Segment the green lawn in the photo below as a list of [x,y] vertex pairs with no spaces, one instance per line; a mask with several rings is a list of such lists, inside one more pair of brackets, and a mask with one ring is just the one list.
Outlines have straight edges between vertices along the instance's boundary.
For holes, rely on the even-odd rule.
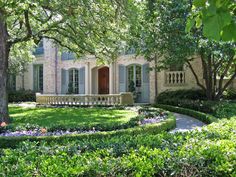
[[104,127],[108,128],[127,123],[133,117],[137,116],[137,113],[133,111],[127,110],[106,109],[104,108],[24,108],[20,107],[10,106],[10,116],[12,119],[12,126],[15,127],[19,126],[23,126],[27,124],[37,125],[41,127],[52,128],[52,127],[57,128],[55,127],[61,128],[59,127],[72,128],[78,128],[89,129],[93,127]]

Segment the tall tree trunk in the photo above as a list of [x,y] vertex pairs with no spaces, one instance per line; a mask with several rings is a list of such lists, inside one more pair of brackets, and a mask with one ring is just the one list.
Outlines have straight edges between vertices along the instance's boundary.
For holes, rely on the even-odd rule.
[[157,99],[158,91],[158,87],[157,74],[157,56],[155,53],[154,63],[155,61],[155,67],[154,71],[155,73],[154,78],[155,76],[154,80],[155,78],[155,101]]
[[8,60],[9,56],[10,46],[7,41],[8,37],[6,24],[5,21],[4,16],[0,8],[0,122],[9,122],[8,108],[8,104],[7,85],[7,76]]
[[208,87],[207,85],[208,89],[207,87],[208,93],[208,99],[213,100],[213,80],[212,65],[212,57],[210,53],[208,56],[207,68],[208,66]]

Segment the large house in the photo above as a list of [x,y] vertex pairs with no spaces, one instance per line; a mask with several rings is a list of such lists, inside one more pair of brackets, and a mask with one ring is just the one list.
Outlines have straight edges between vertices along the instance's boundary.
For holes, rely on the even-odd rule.
[[[17,89],[33,90],[45,94],[66,94],[70,93],[83,95],[110,94],[116,94],[130,91],[131,87],[135,88],[136,92],[136,102],[147,103],[153,103],[155,100],[155,76],[154,71],[149,71],[148,68],[154,65],[150,62],[148,62],[142,57],[135,57],[135,55],[131,53],[124,53],[123,55],[119,56],[117,60],[111,64],[107,65],[98,65],[94,56],[88,56],[85,58],[77,61],[73,53],[64,52],[61,55],[50,40],[44,39],[40,46],[36,49],[35,54],[37,56],[37,60],[28,65],[28,71],[23,74],[16,77],[16,79],[11,79],[10,84]],[[157,89],[158,93],[162,92],[166,90],[187,89],[198,88],[194,77],[189,68],[176,69],[173,67],[168,70],[162,71],[157,73]],[[195,60],[193,65],[199,77],[203,82],[203,74],[200,60]],[[236,88],[236,82],[231,86]]]

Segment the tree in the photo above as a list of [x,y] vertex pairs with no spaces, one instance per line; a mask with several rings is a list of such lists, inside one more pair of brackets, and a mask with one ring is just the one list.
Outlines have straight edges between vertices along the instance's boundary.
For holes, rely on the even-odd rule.
[[[63,1],[53,0],[49,1],[43,0],[5,0],[0,2],[0,64],[1,62],[0,71],[0,122],[9,122],[7,91],[7,72],[9,64],[9,55],[14,56],[14,49],[17,49],[17,45],[20,46],[24,43],[32,42],[36,45],[42,38],[46,38],[54,40],[55,44],[64,47],[80,56],[90,53],[96,55],[98,58],[103,59],[109,58],[114,59],[117,55],[117,47],[116,43],[120,40],[123,24],[123,19],[126,12],[125,7],[131,5],[133,1],[101,0],[81,0]],[[21,57],[17,57],[19,60]]]
[[[219,99],[228,87],[236,77],[236,70],[235,45],[234,43],[216,42],[209,40],[203,36],[203,28],[193,28],[191,34],[186,33],[185,28],[186,28],[187,18],[191,9],[191,4],[186,0],[178,0],[174,1],[166,0],[159,0],[151,6],[156,15],[151,22],[147,20],[139,21],[144,27],[139,34],[141,36],[139,46],[142,47],[144,42],[144,44],[149,47],[143,49],[143,51],[147,51],[148,55],[158,54],[162,59],[159,56],[158,65],[158,69],[166,69],[174,65],[185,65],[190,68],[195,78],[197,84],[206,94],[209,100]],[[202,83],[194,68],[191,63],[191,61],[199,57],[200,57],[204,74],[204,83]],[[150,58],[151,61],[155,61],[154,58]],[[224,83],[226,77],[229,79]],[[138,29],[134,31],[138,34]],[[152,2],[151,0],[145,2]],[[151,32],[150,30],[154,28]],[[150,28],[146,27],[150,26]]]
[[194,24],[197,28],[203,27],[203,33],[205,37],[219,41],[219,40],[230,41],[236,41],[236,21],[235,17],[236,1],[232,0],[194,0],[193,3],[192,7],[192,11],[187,24],[186,29],[189,33]]
[[[160,37],[164,42],[160,44],[160,49],[165,59],[162,63],[164,66],[168,66],[179,63],[185,64],[189,67],[193,74],[195,78],[197,85],[205,92],[208,99],[211,100],[219,99],[222,95],[224,90],[226,90],[228,87],[236,77],[236,68],[235,47],[235,43],[215,42],[204,37],[204,29],[200,28],[193,28],[192,33],[188,35],[185,31],[185,27],[187,22],[187,17],[190,11],[191,4],[189,5],[188,1],[175,1],[174,3],[166,2],[163,3],[161,9],[160,7],[160,12],[162,15],[159,20],[161,21],[163,28],[160,28]],[[204,83],[201,82],[200,79],[191,63],[192,59],[193,60],[197,58],[193,56],[201,57],[200,58],[204,75]],[[223,83],[226,77],[228,77],[228,81],[223,85]],[[171,19],[171,23],[167,21]]]
[[160,57],[160,53],[157,49],[160,42],[161,42],[158,37],[158,31],[159,23],[157,22],[158,14],[158,13],[155,8],[158,4],[159,2],[155,0],[148,0],[143,2],[141,1],[136,3],[134,9],[131,10],[133,10],[132,17],[130,17],[130,22],[129,33],[130,37],[129,40],[128,45],[134,47],[136,52],[136,55],[142,55],[148,61],[154,61],[155,64],[153,68],[149,68],[155,71],[155,97],[157,97],[158,90],[156,89],[158,88],[157,83],[157,70],[158,72],[157,63],[158,57]]

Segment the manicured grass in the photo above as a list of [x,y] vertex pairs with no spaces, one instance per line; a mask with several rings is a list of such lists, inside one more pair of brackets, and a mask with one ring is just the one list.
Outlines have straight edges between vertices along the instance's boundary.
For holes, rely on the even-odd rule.
[[127,123],[130,119],[137,116],[136,112],[129,110],[108,109],[102,108],[24,108],[20,107],[10,106],[10,116],[12,119],[12,126],[15,127],[19,126],[23,126],[27,124],[37,125],[41,127],[69,127],[73,128],[78,127],[82,127],[91,128],[99,125],[104,126],[114,126]]

